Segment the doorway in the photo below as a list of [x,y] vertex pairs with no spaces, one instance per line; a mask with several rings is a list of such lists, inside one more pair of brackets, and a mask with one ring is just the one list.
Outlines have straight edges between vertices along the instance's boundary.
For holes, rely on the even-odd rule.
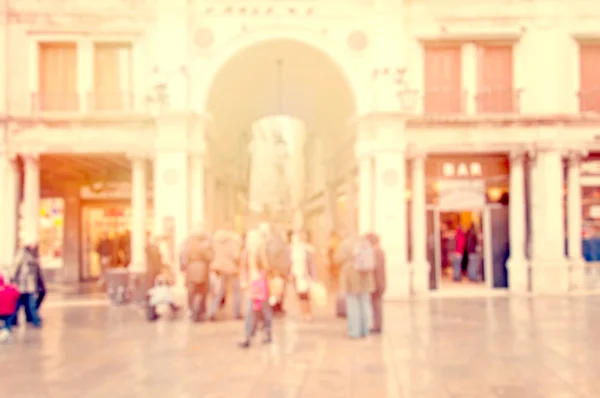
[[430,290],[459,291],[469,291],[489,289],[507,286],[506,267],[506,261],[508,257],[508,212],[506,206],[491,204],[480,209],[470,210],[461,209],[451,210],[431,206],[427,212],[428,234],[428,261],[432,265],[430,273]]
[[82,257],[80,272],[80,280],[83,282],[97,280],[101,275],[100,258],[97,252],[98,245],[103,237],[108,238],[111,243],[110,245],[112,252],[112,262],[111,267],[126,266],[129,250],[128,234],[130,225],[130,207],[123,204],[113,204],[109,205],[93,205],[84,206],[82,214],[82,235],[81,237]]

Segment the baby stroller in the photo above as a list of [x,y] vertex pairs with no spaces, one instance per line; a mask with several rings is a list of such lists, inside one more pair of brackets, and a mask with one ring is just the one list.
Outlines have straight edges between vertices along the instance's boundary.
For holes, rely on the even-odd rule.
[[107,287],[107,294],[110,301],[116,305],[122,305],[130,302],[132,298],[132,293],[129,282],[129,271],[125,268],[114,268],[107,271],[105,276]]
[[159,313],[163,313],[163,308],[167,308],[170,312],[171,317],[174,318],[179,312],[181,308],[174,303],[172,291],[172,286],[167,275],[162,274],[156,277],[154,286],[147,291],[147,307],[146,314],[147,320],[151,322],[159,319],[160,317]]

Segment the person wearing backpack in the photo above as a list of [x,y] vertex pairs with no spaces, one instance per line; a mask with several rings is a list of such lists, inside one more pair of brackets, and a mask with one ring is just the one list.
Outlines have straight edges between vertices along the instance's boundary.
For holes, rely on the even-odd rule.
[[369,331],[373,334],[380,334],[382,331],[382,314],[383,294],[385,293],[386,285],[386,271],[385,273],[386,261],[384,250],[380,246],[380,238],[375,234],[371,233],[366,236],[374,251],[375,267],[373,273],[375,289],[371,294],[372,314],[372,329]]
[[373,248],[367,238],[363,236],[355,237],[348,235],[340,244],[335,254],[335,259],[341,266],[340,285],[340,289],[345,298],[348,334],[349,338],[356,339],[366,337],[369,333],[369,325],[371,314],[371,294],[375,289],[374,283],[375,255]]
[[188,294],[188,302],[193,322],[201,322],[206,305],[206,298],[209,286],[209,266],[213,258],[212,244],[210,238],[204,233],[198,233],[190,236],[185,244],[182,248],[181,259],[181,264],[182,270],[185,274]]
[[[273,308],[273,312],[283,314],[284,312],[284,303],[287,280],[289,276],[291,268],[291,255],[289,243],[284,238],[281,233],[274,228],[267,222],[260,224],[259,229],[264,241],[263,247],[266,263],[265,267],[270,280]],[[289,238],[292,235],[288,234]]]
[[229,287],[233,301],[233,315],[235,319],[242,319],[241,310],[241,303],[242,301],[239,274],[239,259],[241,247],[241,240],[230,225],[226,225],[225,227],[217,231],[213,237],[213,247],[214,257],[210,265],[210,270],[216,274],[218,283],[220,287],[214,294],[207,316],[209,320],[214,321],[217,313],[225,296],[227,287]]
[[[24,248],[23,253],[19,258],[16,271],[13,279],[17,287],[21,294],[17,304],[16,313],[18,314],[20,308],[23,307],[26,315],[26,319],[36,328],[40,328],[42,323],[37,310],[37,296],[40,284],[39,278],[41,274],[39,263],[35,256],[34,248],[37,244],[27,244]],[[13,318],[16,323],[17,317]]]

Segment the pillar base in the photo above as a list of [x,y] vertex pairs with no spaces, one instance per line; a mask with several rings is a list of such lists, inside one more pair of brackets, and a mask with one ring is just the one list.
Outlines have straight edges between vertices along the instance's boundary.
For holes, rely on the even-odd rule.
[[[386,291],[384,297],[385,301],[390,301],[408,299],[411,294],[411,290],[410,271],[406,264],[395,264],[391,267],[388,266],[386,274]],[[395,271],[390,272],[390,268]]]
[[551,260],[533,260],[531,264],[531,289],[533,293],[552,294],[560,294],[568,292],[570,283],[569,281],[570,267],[567,259]]
[[507,261],[508,277],[508,285],[510,293],[528,293],[531,289],[531,285],[530,281],[531,277],[531,270],[529,262],[524,258],[511,258]]
[[430,264],[426,261],[419,262],[415,262],[411,264],[411,270],[412,288],[411,290],[414,295],[419,295],[428,294],[430,291]]
[[574,291],[578,291],[587,290],[586,281],[586,276],[587,266],[585,261],[582,257],[578,259],[570,259],[570,290]]

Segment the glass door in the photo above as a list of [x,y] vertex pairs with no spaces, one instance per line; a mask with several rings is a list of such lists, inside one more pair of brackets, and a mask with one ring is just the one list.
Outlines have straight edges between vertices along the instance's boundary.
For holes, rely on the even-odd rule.
[[508,206],[500,205],[491,205],[486,208],[487,218],[487,224],[484,228],[485,238],[484,248],[489,248],[486,251],[486,281],[488,286],[492,288],[504,288],[508,287],[508,280],[506,264],[509,256],[509,213]]
[[440,233],[439,210],[435,208],[429,208],[426,213],[427,231],[427,259],[430,266],[430,290],[437,290],[439,286],[441,267],[441,250]]

